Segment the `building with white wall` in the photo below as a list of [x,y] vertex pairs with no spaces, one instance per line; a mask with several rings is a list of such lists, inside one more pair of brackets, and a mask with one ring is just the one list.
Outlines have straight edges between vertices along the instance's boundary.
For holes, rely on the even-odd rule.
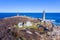
[[29,21],[28,20],[25,24],[25,26],[32,26],[32,23]]
[[23,23],[21,22],[19,22],[18,25],[19,28],[23,27]]

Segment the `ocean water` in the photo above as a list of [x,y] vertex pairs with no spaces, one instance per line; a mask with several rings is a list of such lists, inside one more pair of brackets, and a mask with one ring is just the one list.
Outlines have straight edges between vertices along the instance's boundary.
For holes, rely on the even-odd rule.
[[[60,25],[60,13],[46,13],[46,19],[52,20],[56,20],[52,23],[58,24],[56,25]],[[23,16],[27,16],[35,18],[42,18],[42,13],[19,13],[19,15]],[[16,13],[0,13],[0,18],[11,17],[12,16],[16,16],[18,14]]]

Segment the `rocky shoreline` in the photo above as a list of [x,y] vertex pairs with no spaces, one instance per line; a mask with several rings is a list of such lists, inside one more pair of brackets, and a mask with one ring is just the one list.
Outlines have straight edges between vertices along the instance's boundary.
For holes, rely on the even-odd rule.
[[[58,27],[54,25],[50,22],[41,22],[41,20],[33,18],[22,16],[18,16],[19,17],[17,17],[17,16],[8,18],[0,19],[0,40],[60,40],[59,36],[60,38],[60,27]],[[31,27],[36,26],[37,28],[38,29],[34,28],[24,28],[26,29],[21,28],[17,28],[13,25],[16,25],[20,22],[24,22],[28,21],[28,20],[32,22],[33,22],[33,26]]]

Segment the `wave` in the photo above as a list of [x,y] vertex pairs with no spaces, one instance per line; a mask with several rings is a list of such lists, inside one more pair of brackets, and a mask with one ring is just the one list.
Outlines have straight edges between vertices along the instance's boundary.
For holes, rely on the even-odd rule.
[[48,19],[46,20],[48,20],[54,24],[54,25],[59,26],[60,26],[60,20]]
[[58,22],[56,21],[58,20],[52,22],[52,23],[57,26],[60,26],[60,22]]

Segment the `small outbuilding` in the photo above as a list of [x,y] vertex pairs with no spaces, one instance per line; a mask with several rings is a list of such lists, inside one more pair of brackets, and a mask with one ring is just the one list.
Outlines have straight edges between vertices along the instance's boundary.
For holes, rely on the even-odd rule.
[[32,26],[32,23],[29,21],[28,20],[25,24],[25,26]]
[[23,27],[23,22],[19,22],[18,25],[19,28]]

